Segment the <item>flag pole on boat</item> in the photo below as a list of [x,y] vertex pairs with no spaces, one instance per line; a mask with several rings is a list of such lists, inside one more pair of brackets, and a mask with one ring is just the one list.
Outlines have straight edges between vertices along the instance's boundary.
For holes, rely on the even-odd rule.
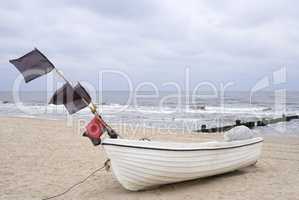
[[[100,114],[99,114],[97,110],[97,106],[91,101],[89,104],[83,96],[82,99],[88,106],[90,110],[95,116],[96,117],[100,119],[107,129],[108,135],[112,138],[113,138],[122,137],[114,131],[102,118]],[[55,67],[54,69],[57,75],[65,81],[65,82],[70,84],[70,83],[65,77],[62,72]]]
[[91,111],[95,116],[98,120],[95,122],[103,128],[104,127],[108,134],[111,138],[115,138],[120,137],[102,118],[98,112],[96,105],[92,101],[92,99],[89,94],[82,85],[78,82],[74,88],[71,84],[65,77],[62,72],[58,70],[50,60],[41,52],[36,48],[35,49],[21,57],[16,59],[9,60],[10,63],[14,65],[17,69],[23,76],[26,83],[27,83],[54,70],[59,77],[63,79],[66,83],[59,89],[55,92],[51,99],[49,103],[57,105],[64,105],[69,113],[73,114],[86,107],[89,107]]
[[[82,97],[82,100],[87,104],[90,109],[92,113],[99,116],[99,114],[98,114],[96,105],[92,102],[88,103],[84,97]],[[65,82],[70,84],[70,83],[65,77],[62,72],[55,67],[55,71],[57,75],[65,81]]]

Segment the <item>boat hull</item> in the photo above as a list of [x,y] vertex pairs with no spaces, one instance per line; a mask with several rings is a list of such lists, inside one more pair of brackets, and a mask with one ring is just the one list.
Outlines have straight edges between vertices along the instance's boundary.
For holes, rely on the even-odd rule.
[[263,138],[255,138],[247,140],[228,142],[187,143],[175,143],[132,140],[118,139],[105,139],[102,143],[108,158],[110,158],[114,175],[123,187],[129,190],[134,191],[142,190],[165,184],[179,182],[211,176],[225,173],[239,169],[256,163],[261,153]]

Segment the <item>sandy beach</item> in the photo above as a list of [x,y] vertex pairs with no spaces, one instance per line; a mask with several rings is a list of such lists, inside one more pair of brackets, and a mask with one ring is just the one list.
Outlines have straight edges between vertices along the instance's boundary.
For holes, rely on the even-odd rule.
[[[1,117],[0,122],[0,147],[1,151],[0,174],[0,199],[42,199],[59,193],[81,180],[98,168],[102,166],[106,159],[102,147],[93,147],[88,139],[80,136],[76,124],[68,127],[66,121]],[[197,180],[163,186],[153,190],[137,192],[130,192],[123,189],[113,176],[112,172],[100,171],[86,181],[58,199],[84,199],[88,200],[99,199],[177,199],[203,199],[207,200],[218,199],[288,199],[292,200],[299,199],[299,137],[276,137],[265,137],[262,156],[256,166],[250,167],[234,172],[223,175]],[[130,134],[130,130],[122,130],[118,127],[114,127],[119,131],[123,131],[131,137],[136,138],[148,137],[154,140],[183,141],[202,141],[220,136],[210,135],[170,133],[159,134],[149,130],[143,131],[143,134]]]

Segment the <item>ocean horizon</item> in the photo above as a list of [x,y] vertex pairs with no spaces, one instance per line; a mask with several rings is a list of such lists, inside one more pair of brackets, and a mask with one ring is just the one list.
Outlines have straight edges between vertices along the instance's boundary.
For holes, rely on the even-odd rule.
[[[250,100],[250,92],[242,91],[227,91],[222,98],[220,94],[207,98],[208,91],[204,92],[197,96],[185,92],[181,94],[177,94],[172,91],[159,91],[157,95],[151,91],[142,91],[136,94],[129,91],[103,91],[92,94],[93,98],[96,103],[103,118],[109,123],[120,123],[149,128],[156,128],[182,130],[191,132],[200,129],[201,125],[205,125],[209,128],[217,127],[234,124],[237,119],[244,121],[279,118],[283,115],[295,115],[299,114],[299,91],[286,91],[285,99],[281,100],[276,96],[274,91],[265,91],[254,94]],[[23,91],[18,94],[19,98],[16,102],[12,92],[0,92],[0,116],[24,117],[52,119],[66,119],[68,115],[64,107],[60,105],[47,105],[52,92],[36,91]],[[286,122],[270,125],[266,128],[259,128],[261,133],[268,134],[280,134],[297,135],[296,130],[298,127],[298,119],[290,122]],[[87,107],[77,113],[74,117],[88,119],[92,116]],[[285,131],[280,131],[282,127],[288,127]]]

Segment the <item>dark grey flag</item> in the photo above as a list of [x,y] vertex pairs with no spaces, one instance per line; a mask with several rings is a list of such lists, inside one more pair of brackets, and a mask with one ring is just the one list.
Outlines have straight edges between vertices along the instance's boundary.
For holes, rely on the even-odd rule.
[[77,94],[81,96],[84,100],[86,102],[89,104],[91,103],[91,98],[89,94],[82,85],[78,82],[74,89]]
[[89,94],[87,92],[79,83],[73,89],[73,86],[68,83],[65,83],[62,87],[55,92],[50,100],[49,104],[62,105],[64,105],[69,113],[73,114],[86,107],[91,103],[91,99]]
[[47,57],[42,54],[39,50],[35,48],[34,50],[21,57],[17,59],[10,60],[9,62],[15,66],[20,72],[24,77],[26,83],[52,71],[55,67],[54,66],[47,58]]

